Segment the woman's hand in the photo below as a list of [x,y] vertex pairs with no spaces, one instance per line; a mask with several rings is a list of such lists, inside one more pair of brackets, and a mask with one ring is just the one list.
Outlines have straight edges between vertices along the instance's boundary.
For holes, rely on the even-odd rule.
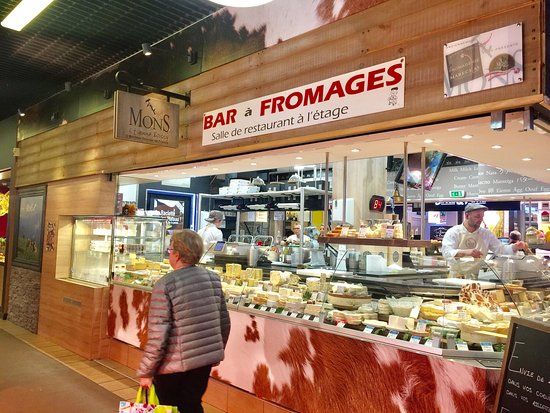
[[140,386],[146,388],[150,388],[152,384],[153,380],[153,378],[151,377],[143,377],[141,378],[140,379]]

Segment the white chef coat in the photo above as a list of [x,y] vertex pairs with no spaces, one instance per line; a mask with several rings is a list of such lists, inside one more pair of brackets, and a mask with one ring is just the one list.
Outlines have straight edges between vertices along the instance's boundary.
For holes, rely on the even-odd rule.
[[198,233],[203,240],[205,251],[208,247],[212,241],[223,241],[223,234],[221,230],[217,228],[215,224],[209,222],[207,225],[199,230]]
[[449,262],[451,276],[462,275],[470,277],[477,278],[481,266],[483,262],[482,258],[472,260],[472,256],[464,260],[454,258],[459,249],[477,249],[481,251],[483,259],[489,251],[498,254],[503,254],[510,255],[515,254],[511,245],[502,245],[496,236],[489,230],[485,228],[478,228],[475,232],[470,232],[462,223],[451,228],[445,233],[442,243],[442,255]]

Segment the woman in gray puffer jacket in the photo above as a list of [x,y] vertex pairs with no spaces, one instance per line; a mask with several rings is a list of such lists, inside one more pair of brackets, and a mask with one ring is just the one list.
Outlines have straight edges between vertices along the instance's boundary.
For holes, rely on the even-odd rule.
[[206,389],[212,366],[218,364],[224,357],[224,350],[230,333],[230,321],[219,277],[215,273],[196,266],[202,255],[203,245],[201,237],[191,230],[182,230],[173,234],[168,252],[170,264],[174,270],[160,279],[155,285],[152,293],[148,321],[148,339],[137,374],[143,387],[149,387],[153,381],[161,404],[177,406],[180,412],[189,413],[202,412],[201,399]]

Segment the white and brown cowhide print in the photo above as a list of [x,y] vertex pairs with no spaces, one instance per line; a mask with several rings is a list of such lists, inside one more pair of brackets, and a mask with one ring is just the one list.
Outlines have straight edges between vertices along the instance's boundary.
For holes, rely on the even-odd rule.
[[[441,358],[412,352],[377,343],[371,343],[316,330],[278,320],[230,310],[231,332],[224,361],[212,370],[212,376],[267,400],[302,413],[463,413],[491,412],[498,383],[499,371],[473,367]],[[142,348],[146,338],[146,319],[150,294],[140,290],[113,285],[111,289],[109,321],[110,336]]]

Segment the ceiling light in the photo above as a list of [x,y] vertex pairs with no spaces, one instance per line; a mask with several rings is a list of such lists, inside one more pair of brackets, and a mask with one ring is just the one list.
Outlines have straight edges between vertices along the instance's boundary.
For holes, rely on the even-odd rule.
[[434,141],[431,139],[426,139],[425,138],[424,143],[429,144],[433,143]]
[[188,173],[185,172],[181,172],[182,175],[186,175]]
[[523,160],[521,161],[531,161],[532,159],[533,158],[525,157],[521,159]]
[[153,176],[157,178],[160,176],[157,174],[156,174]]
[[0,24],[4,27],[18,31],[22,30],[25,26],[43,11],[53,0],[22,0]]
[[352,151],[350,152],[358,153],[356,152],[360,152],[360,149],[356,148],[354,148],[350,150]]
[[300,156],[298,156],[294,159],[298,160],[302,160],[304,158]]
[[490,147],[493,149],[500,149],[503,147],[500,145],[494,145]]
[[25,116],[25,112],[20,109],[17,109],[17,112],[20,117],[24,117]]
[[546,168],[546,171],[550,171],[550,168]]
[[217,171],[220,169],[216,167],[213,167],[212,169],[213,171]]
[[224,6],[237,7],[250,7],[259,6],[270,2],[273,0],[210,0],[214,3],[219,4]]
[[258,165],[257,164],[256,162],[253,162],[249,165],[254,166]]
[[462,138],[463,139],[468,140],[473,138],[473,136],[471,135],[465,134],[467,135],[463,135]]
[[142,43],[142,51],[145,56],[150,56],[152,53],[151,45],[148,43]]

